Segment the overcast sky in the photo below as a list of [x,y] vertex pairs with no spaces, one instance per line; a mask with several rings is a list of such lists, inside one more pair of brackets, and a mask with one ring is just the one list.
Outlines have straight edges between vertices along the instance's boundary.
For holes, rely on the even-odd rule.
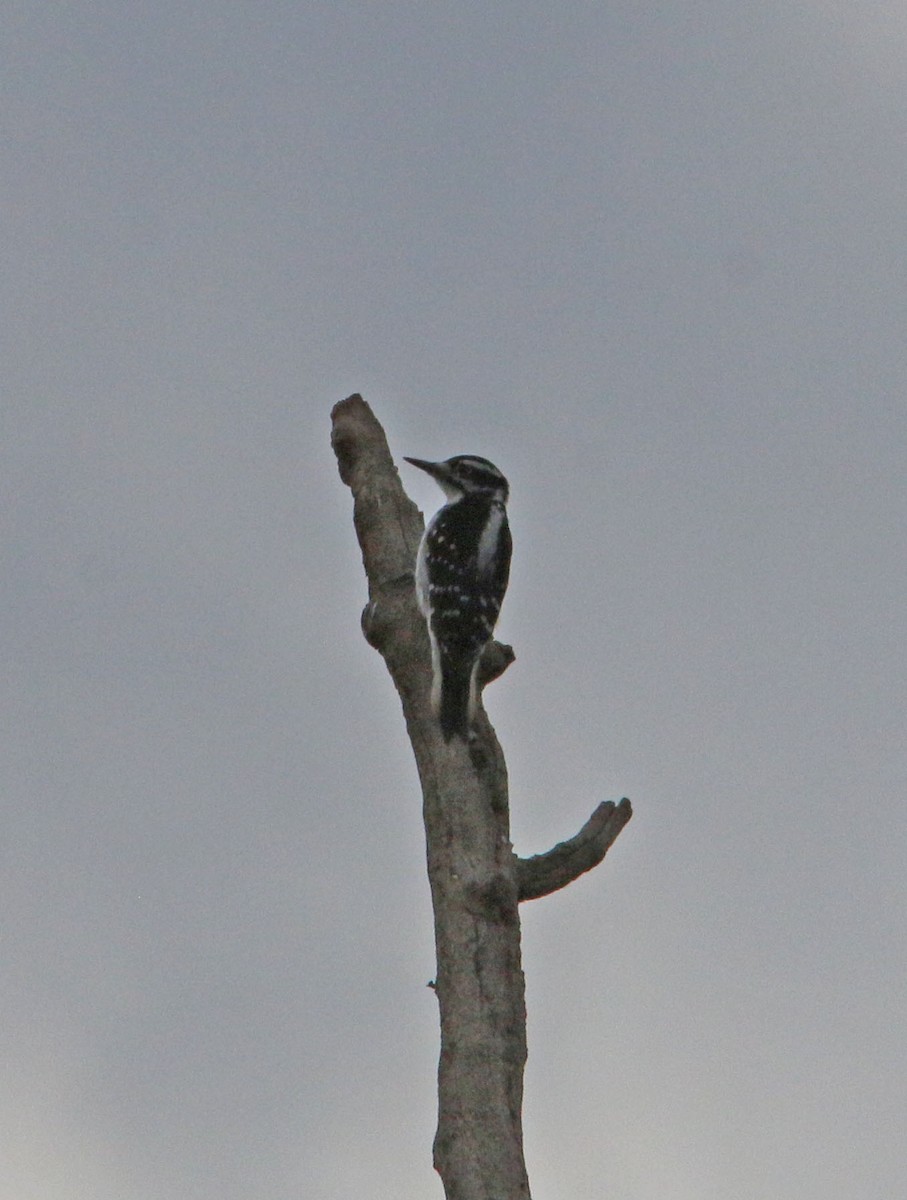
[[[636,815],[598,871],[523,910],[530,1046],[525,1108],[527,1161],[537,1200],[891,1200],[907,1190],[907,855],[904,608],[907,589],[907,18],[898,6],[825,1],[759,4],[280,2],[55,3],[8,0],[2,43],[2,599],[0,905],[0,1200],[441,1200],[431,1163],[437,1046],[433,948],[417,781],[395,691],[358,629],[365,588],[350,507],[328,445],[331,404],[361,390],[385,426],[395,456],[486,455],[511,479],[515,564],[499,630],[518,658],[485,699],[509,760],[514,846],[529,855],[573,834],[600,800],[631,796]],[[431,481],[403,464],[404,483],[427,514],[442,498]]]

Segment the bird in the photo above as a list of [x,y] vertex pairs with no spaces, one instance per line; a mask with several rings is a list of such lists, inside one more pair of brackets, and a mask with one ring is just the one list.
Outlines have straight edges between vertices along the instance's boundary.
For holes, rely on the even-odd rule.
[[448,501],[429,521],[418,548],[415,577],[417,603],[427,622],[432,658],[432,708],[447,743],[455,736],[469,741],[477,704],[476,678],[479,659],[494,630],[508,583],[512,543],[506,508],[509,495],[509,483],[499,469],[487,459],[473,455],[457,455],[439,463],[404,456],[406,461],[430,475],[441,487]]

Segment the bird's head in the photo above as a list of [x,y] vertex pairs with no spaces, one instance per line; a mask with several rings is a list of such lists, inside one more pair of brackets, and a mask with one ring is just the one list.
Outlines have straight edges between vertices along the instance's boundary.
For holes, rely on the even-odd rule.
[[506,503],[509,493],[509,486],[507,480],[497,467],[487,459],[472,455],[458,455],[440,462],[433,462],[404,456],[405,460],[433,477],[451,502],[467,495],[482,494]]

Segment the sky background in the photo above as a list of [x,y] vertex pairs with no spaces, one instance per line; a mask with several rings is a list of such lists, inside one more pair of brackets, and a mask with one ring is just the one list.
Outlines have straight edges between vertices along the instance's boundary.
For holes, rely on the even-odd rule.
[[[9,0],[1,46],[2,185],[0,835],[0,1200],[441,1200],[431,1163],[437,1042],[433,949],[417,781],[394,689],[357,623],[366,592],[350,509],[329,445],[329,408],[354,390],[371,402],[397,456],[486,455],[511,478],[515,556],[499,632],[518,660],[485,698],[509,761],[514,846],[529,855],[573,834],[600,800],[631,796],[636,814],[602,866],[561,893],[523,907],[530,1046],[525,1105],[526,1158],[538,1200],[890,1200],[907,1189],[907,857],[904,598],[907,591],[907,20],[900,6],[829,2],[761,4],[274,2],[53,3]],[[430,480],[403,464],[404,483],[427,514],[442,499]]]

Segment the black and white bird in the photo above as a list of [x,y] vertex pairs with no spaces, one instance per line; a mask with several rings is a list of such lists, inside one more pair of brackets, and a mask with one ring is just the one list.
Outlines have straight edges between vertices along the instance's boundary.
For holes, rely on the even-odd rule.
[[419,606],[427,621],[431,647],[433,675],[432,704],[446,741],[456,735],[468,740],[477,704],[476,673],[482,650],[491,637],[508,583],[512,543],[506,511],[509,489],[506,478],[491,462],[478,456],[459,455],[439,463],[406,457],[408,462],[433,476],[449,500],[429,522],[419,546],[416,569],[416,590]]

